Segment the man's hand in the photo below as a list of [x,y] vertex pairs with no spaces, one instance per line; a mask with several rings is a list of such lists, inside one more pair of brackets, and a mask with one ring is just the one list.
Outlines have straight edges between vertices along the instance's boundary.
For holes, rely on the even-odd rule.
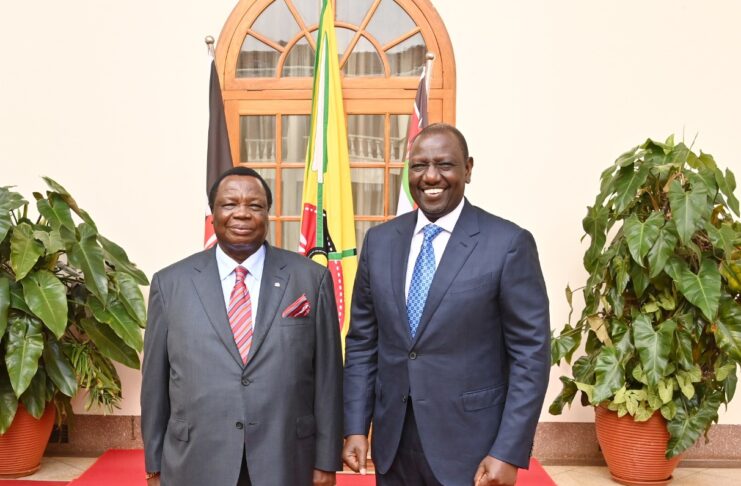
[[366,435],[348,435],[345,441],[342,453],[342,458],[344,462],[350,469],[363,475],[367,474],[366,463],[368,448],[368,440]]
[[160,486],[160,478],[161,477],[157,476],[147,480],[147,486]]
[[518,468],[515,466],[490,456],[486,456],[480,463],[476,472],[473,482],[474,486],[514,486],[516,481]]
[[317,469],[314,469],[313,474],[313,486],[335,486],[336,482],[336,474],[334,471],[330,472]]

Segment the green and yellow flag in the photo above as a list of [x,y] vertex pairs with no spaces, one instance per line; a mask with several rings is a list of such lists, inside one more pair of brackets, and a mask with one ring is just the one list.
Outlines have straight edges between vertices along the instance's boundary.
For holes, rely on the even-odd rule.
[[357,264],[354,218],[346,128],[332,6],[330,0],[324,0],[318,35],[314,72],[310,139],[308,145],[304,178],[300,244],[299,251],[315,261],[328,267],[333,279],[343,342],[349,326],[350,305]]

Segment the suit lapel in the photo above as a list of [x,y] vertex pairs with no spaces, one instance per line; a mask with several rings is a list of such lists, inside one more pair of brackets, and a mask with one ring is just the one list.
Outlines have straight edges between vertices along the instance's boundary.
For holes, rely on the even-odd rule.
[[230,327],[216,261],[215,247],[202,254],[203,258],[196,264],[194,274],[192,278],[196,292],[204,308],[211,325],[232,357],[242,366],[242,360],[237,347]]
[[279,253],[266,243],[265,245],[266,251],[260,290],[260,299],[255,324],[255,329],[252,342],[247,360],[248,365],[259,349],[272,325],[280,303],[287,287],[290,275],[286,269],[286,264]]
[[466,199],[463,209],[451,235],[433,279],[415,337],[412,341],[412,347],[416,344],[454,279],[463,267],[474,249],[478,241],[479,228],[478,220],[474,209]]
[[407,218],[410,220],[405,224],[400,225],[397,229],[397,241],[391,243],[391,257],[390,261],[391,267],[392,291],[395,298],[403,326],[401,332],[410,339],[408,316],[406,305],[405,290],[406,274],[411,242],[416,224],[416,211],[414,211],[414,216]]

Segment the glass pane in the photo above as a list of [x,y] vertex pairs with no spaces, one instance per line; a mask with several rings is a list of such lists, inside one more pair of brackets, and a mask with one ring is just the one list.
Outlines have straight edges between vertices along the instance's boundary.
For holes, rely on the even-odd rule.
[[[275,169],[261,168],[254,168],[254,170],[260,174],[266,182],[271,191],[273,199],[273,203],[270,210],[269,214],[274,217],[275,213],[275,189],[276,171]],[[273,238],[275,233],[272,233]]]
[[249,77],[271,77],[275,75],[275,71],[280,53],[262,42],[251,36],[247,36],[242,46],[237,62],[236,76],[240,78]]
[[406,160],[407,138],[410,115],[396,115],[392,114],[390,117],[390,149],[389,160],[392,162],[402,162]]
[[[355,31],[345,28],[337,27],[335,30],[335,34],[338,53],[339,58],[341,59],[348,46],[355,34]],[[316,31],[312,33],[316,42],[317,35]]]
[[290,169],[284,168],[281,173],[282,179],[281,185],[282,193],[282,197],[281,216],[301,216],[301,208],[303,185],[304,169]]
[[285,221],[281,223],[282,225],[282,237],[281,248],[292,251],[297,251],[299,245],[300,225],[300,221]]
[[389,168],[389,190],[388,194],[389,200],[389,215],[395,215],[397,211],[400,189],[402,178],[402,168]]
[[346,76],[384,76],[384,70],[382,61],[374,46],[365,37],[361,37],[358,41],[353,50],[343,69]]
[[276,0],[266,9],[260,14],[251,27],[251,29],[274,41],[279,45],[284,46],[299,33],[299,28],[293,16],[283,0]]
[[356,215],[384,215],[384,169],[380,168],[351,168],[351,176],[353,196],[354,211]]
[[310,115],[282,115],[282,161],[287,162],[305,162],[309,136],[310,136]]
[[307,27],[318,24],[322,0],[291,0],[293,4],[297,9]]
[[277,222],[273,220],[269,221],[269,228],[267,240],[271,245],[275,245],[276,241],[276,229]]
[[383,223],[378,221],[355,221],[356,239],[356,244],[358,255],[360,255],[365,234],[371,227],[376,226]]
[[271,115],[254,115],[246,116],[242,115],[240,118],[240,162],[275,162],[275,142],[276,138],[275,129],[275,117]]
[[347,115],[348,148],[349,156],[351,162],[384,162],[384,115]]
[[425,64],[426,48],[422,35],[418,33],[387,51],[387,55],[390,67],[391,76],[408,76],[419,77]]
[[336,7],[336,16],[337,20],[347,22],[359,26],[373,3],[374,0],[337,0]]
[[385,45],[390,42],[400,37],[404,34],[414,29],[416,25],[406,12],[393,0],[382,0],[370,21],[366,29],[371,34],[379,41],[381,45]]
[[284,64],[282,77],[313,77],[314,69],[314,52],[305,36],[291,48],[287,56]]

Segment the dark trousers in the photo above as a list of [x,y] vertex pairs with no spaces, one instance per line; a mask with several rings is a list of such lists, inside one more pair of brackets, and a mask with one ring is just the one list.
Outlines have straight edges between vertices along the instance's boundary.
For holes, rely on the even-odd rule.
[[424,454],[413,411],[412,400],[408,400],[408,404],[399,447],[393,462],[386,474],[377,473],[376,478],[377,486],[444,486],[435,477]]
[[246,462],[245,454],[243,452],[242,463],[239,478],[236,486],[253,486],[250,480]]

